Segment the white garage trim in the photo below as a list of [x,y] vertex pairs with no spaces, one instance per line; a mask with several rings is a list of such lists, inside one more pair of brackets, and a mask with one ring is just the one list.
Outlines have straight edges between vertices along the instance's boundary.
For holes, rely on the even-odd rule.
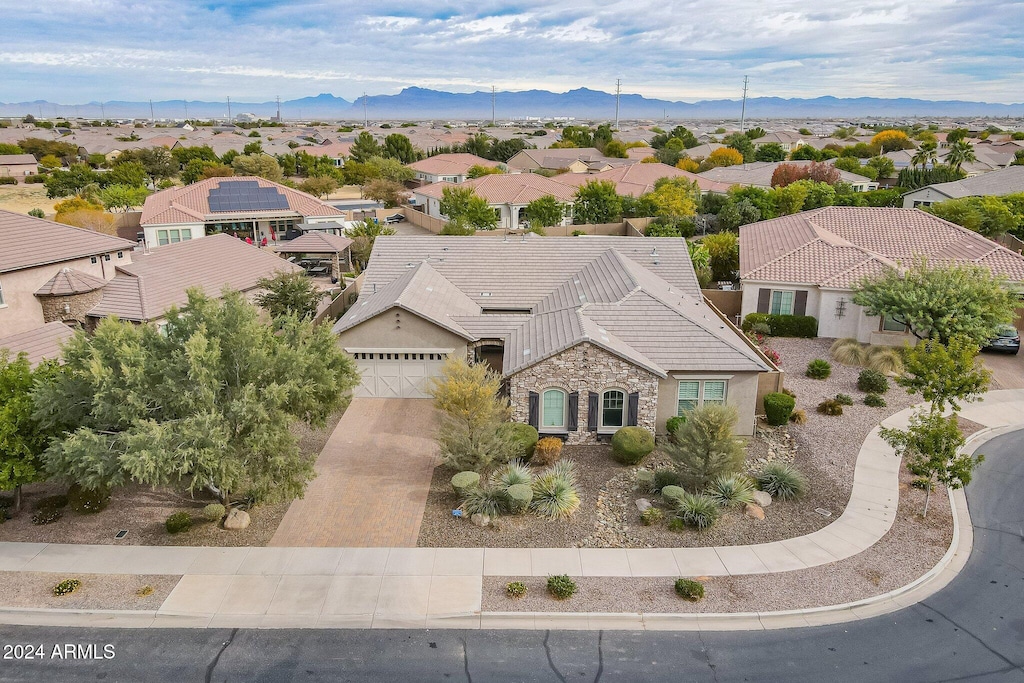
[[352,354],[361,376],[360,385],[353,391],[356,397],[396,398],[430,398],[428,391],[430,378],[438,376],[444,363],[452,349],[344,349]]

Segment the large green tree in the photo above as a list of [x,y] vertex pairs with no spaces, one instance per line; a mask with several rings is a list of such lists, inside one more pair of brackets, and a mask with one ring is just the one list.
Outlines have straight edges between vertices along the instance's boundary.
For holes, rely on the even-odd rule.
[[965,140],[958,140],[950,145],[949,151],[946,157],[946,163],[959,172],[964,163],[975,163],[977,159],[973,146]]
[[919,339],[934,339],[946,346],[955,335],[961,337],[979,348],[995,336],[999,327],[1013,321],[1018,301],[1004,278],[993,275],[989,269],[978,265],[931,266],[922,258],[903,272],[891,268],[878,276],[861,281],[853,297],[854,302],[864,307],[869,315],[891,316],[897,322],[907,325],[911,333]]
[[150,192],[144,186],[130,186],[117,184],[104,187],[98,194],[98,198],[105,208],[109,211],[126,212],[135,207],[142,206]]
[[260,320],[259,310],[239,293],[226,290],[218,300],[191,289],[186,307],[169,311],[164,329],[107,319],[100,322],[93,336],[78,334],[63,348],[64,372],[36,386],[33,396],[43,428],[61,422],[71,425],[63,436],[53,441],[43,456],[48,471],[91,490],[133,482],[154,486],[182,486],[193,491],[214,486],[224,502],[244,494],[257,500],[287,500],[302,494],[313,473],[313,458],[302,454],[290,425],[299,421],[319,426],[341,406],[358,377],[352,361],[341,351],[328,327],[290,317],[271,325]]
[[275,158],[267,154],[260,153],[251,155],[239,155],[232,160],[231,165],[237,176],[257,176],[275,182],[280,182],[284,179],[282,169]]
[[976,401],[987,389],[991,374],[977,359],[978,347],[971,341],[955,336],[945,345],[935,340],[922,340],[914,347],[907,348],[904,353],[904,373],[895,380],[911,394],[920,394],[924,400],[930,402],[932,411],[943,412],[947,407],[957,413],[961,408],[960,401]]
[[383,156],[397,160],[404,164],[412,163],[423,158],[424,156],[422,151],[414,147],[408,137],[399,133],[394,133],[387,136],[384,141],[383,150]]
[[551,195],[545,195],[530,202],[526,207],[525,211],[526,217],[530,224],[531,228],[541,228],[560,225],[565,215],[566,206],[555,197]]
[[477,230],[492,230],[496,228],[498,219],[495,211],[484,198],[477,195],[472,187],[466,186],[444,187],[439,205],[440,213],[447,217],[450,222]]
[[380,236],[395,235],[396,231],[388,225],[370,220],[366,220],[354,224],[346,230],[346,235],[354,241],[350,248],[357,269],[361,271],[365,269],[368,263],[373,247],[376,238]]
[[273,319],[277,320],[293,316],[306,320],[313,318],[326,293],[317,286],[310,277],[301,272],[283,272],[271,277],[259,279],[258,286],[262,290],[254,299],[255,303],[265,309]]
[[576,191],[573,212],[575,224],[595,224],[616,222],[622,219],[622,202],[616,191],[616,187],[613,182],[605,180],[592,180],[579,187]]
[[1006,232],[1015,230],[1018,226],[1019,218],[1013,214],[1001,197],[992,196],[952,199],[936,203],[923,209],[938,217],[974,231],[986,237],[994,239]]
[[381,146],[368,131],[361,131],[350,149],[350,158],[357,162],[363,163],[376,156],[382,156],[383,152]]

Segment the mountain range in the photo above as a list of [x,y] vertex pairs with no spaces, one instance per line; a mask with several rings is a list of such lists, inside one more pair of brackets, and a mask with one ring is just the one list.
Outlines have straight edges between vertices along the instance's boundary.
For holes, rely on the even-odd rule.
[[[395,119],[490,119],[492,114],[492,92],[454,93],[409,86],[396,95],[375,95],[350,101],[327,93],[280,102],[280,112],[284,119],[362,120],[364,115],[372,121]],[[905,98],[844,98],[825,96],[811,99],[762,97],[747,99],[746,114],[749,119],[792,118],[923,117],[1024,117],[1024,103],[1008,104],[953,100],[936,101]],[[72,105],[38,101],[0,104],[0,116],[20,116],[107,118],[148,118],[152,115],[157,119],[223,118],[228,115],[229,103],[221,102],[174,100],[152,102],[110,101]],[[534,117],[573,117],[583,119],[613,119],[615,112],[615,94],[581,88],[562,93],[539,90],[497,92],[494,97],[495,116],[500,120]],[[624,94],[620,96],[619,113],[621,119],[739,119],[741,104],[739,100],[722,99],[687,102],[653,99],[634,94]],[[231,101],[230,114],[249,113],[267,119],[277,114],[278,102],[247,102]]]

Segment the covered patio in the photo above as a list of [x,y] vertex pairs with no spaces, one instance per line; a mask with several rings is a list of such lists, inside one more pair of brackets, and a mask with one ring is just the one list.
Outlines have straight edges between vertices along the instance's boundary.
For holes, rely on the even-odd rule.
[[275,246],[276,252],[284,256],[292,255],[291,259],[304,267],[311,276],[329,277],[336,282],[341,282],[343,273],[352,271],[352,264],[350,248],[353,242],[350,238],[323,232],[315,232],[311,231],[285,243]]

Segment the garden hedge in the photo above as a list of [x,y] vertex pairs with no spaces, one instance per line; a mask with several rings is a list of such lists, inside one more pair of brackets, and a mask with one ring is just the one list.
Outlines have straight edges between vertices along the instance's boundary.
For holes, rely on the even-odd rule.
[[787,424],[792,413],[795,407],[795,398],[786,394],[773,392],[765,395],[763,401],[767,422],[771,425],[778,426]]
[[818,321],[814,316],[777,315],[758,313],[750,313],[743,319],[742,330],[748,333],[758,322],[768,326],[770,336],[813,338],[817,337]]

